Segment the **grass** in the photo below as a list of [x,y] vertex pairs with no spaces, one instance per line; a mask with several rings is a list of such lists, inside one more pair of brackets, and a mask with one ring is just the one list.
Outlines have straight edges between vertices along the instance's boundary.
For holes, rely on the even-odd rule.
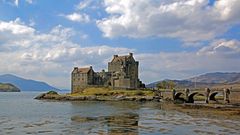
[[114,90],[107,88],[87,88],[82,91],[84,92],[71,94],[69,95],[73,96],[89,96],[93,95],[98,96],[115,96],[119,95],[128,96],[152,96],[155,94],[151,91],[147,90]]
[[50,91],[46,93],[49,94],[57,95],[59,94],[55,91]]
[[4,84],[0,83],[0,88],[3,89],[9,89],[13,87],[12,85],[8,84]]
[[13,85],[9,83],[0,83],[0,90],[7,91],[20,91],[18,88]]

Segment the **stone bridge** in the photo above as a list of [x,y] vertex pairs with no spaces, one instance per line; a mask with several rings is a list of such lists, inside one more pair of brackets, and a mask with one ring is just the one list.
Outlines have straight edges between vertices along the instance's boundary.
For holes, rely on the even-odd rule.
[[[190,91],[189,89],[181,90],[177,91],[174,89],[170,91],[170,90],[161,91],[157,90],[153,90],[156,96],[161,97],[159,98],[169,99],[169,95],[170,97],[169,93],[172,93],[171,99],[177,103],[194,103],[194,98],[197,96],[201,96],[205,99],[205,103],[209,103],[209,101],[213,101],[218,102],[215,97],[216,95],[220,93],[222,94],[224,103],[230,103],[230,96],[229,98],[230,93],[230,89],[227,88],[226,90],[224,87],[223,91],[219,90],[214,91],[209,89],[210,88],[205,88],[205,91],[200,90],[196,91]],[[167,92],[168,94],[166,94]]]
[[[215,97],[219,92],[215,91],[213,92],[212,92],[206,95],[206,93],[202,92],[191,92],[193,93],[187,92],[176,92],[174,93],[173,91],[173,100],[178,102],[193,103],[194,103],[194,97],[197,96],[201,96],[205,98],[206,103],[211,100],[212,101],[217,101]],[[182,97],[184,96],[185,98]]]

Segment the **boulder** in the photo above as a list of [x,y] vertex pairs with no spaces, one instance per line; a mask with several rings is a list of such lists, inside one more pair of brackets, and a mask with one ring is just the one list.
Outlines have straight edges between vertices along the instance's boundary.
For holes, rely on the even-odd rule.
[[44,93],[41,94],[34,98],[34,99],[38,99],[39,100],[44,98],[46,94]]

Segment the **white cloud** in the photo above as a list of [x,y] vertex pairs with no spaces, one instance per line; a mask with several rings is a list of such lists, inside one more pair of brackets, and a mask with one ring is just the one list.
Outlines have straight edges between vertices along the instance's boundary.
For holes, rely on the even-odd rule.
[[234,57],[238,59],[239,59],[240,55],[240,41],[236,40],[230,40],[220,39],[215,41],[209,46],[204,47],[198,51],[198,55],[209,55],[221,57]]
[[36,22],[32,19],[30,19],[29,22],[29,26],[31,26],[32,27],[36,25]]
[[[0,0],[1,1],[11,5],[14,6],[18,7],[19,6],[20,0]],[[33,0],[21,0],[21,3],[23,1],[29,4],[32,4],[33,2]]]
[[0,21],[0,32],[10,32],[12,34],[22,34],[20,35],[25,34],[32,34],[35,30],[33,28],[23,25],[25,24],[21,22],[19,18],[17,18],[17,19],[13,21],[7,22]]
[[186,78],[193,75],[205,72],[226,71],[239,71],[240,67],[240,63],[239,56],[239,40],[225,40],[223,39],[215,41],[208,46],[204,47],[198,51],[194,52],[184,52],[168,53],[164,52],[154,53],[137,53],[136,50],[130,48],[114,47],[103,45],[88,47],[84,47],[72,41],[72,38],[77,32],[70,28],[66,28],[60,25],[53,28],[49,32],[41,33],[36,30],[32,27],[26,25],[18,19],[8,22],[0,21],[0,57],[2,58],[0,62],[0,73],[12,73],[29,78],[42,80],[59,87],[70,88],[70,73],[75,65],[83,67],[93,65],[95,71],[99,71],[104,68],[107,69],[107,62],[111,60],[113,54],[127,54],[130,52],[135,52],[134,56],[140,63],[140,69],[141,79],[147,83],[161,79],[170,78]]
[[87,14],[83,13],[82,14],[78,13],[74,13],[67,15],[63,15],[65,18],[71,21],[78,22],[88,23],[90,20],[90,18]]
[[[50,31],[46,33],[41,33],[37,31],[33,28],[22,23],[19,18],[14,21],[5,22],[0,20],[0,57],[3,58],[0,62],[0,73],[12,73],[20,75],[28,78],[37,79],[45,79],[45,81],[60,87],[69,87],[70,83],[69,76],[71,71],[74,66],[84,66],[95,65],[95,70],[101,70],[101,68],[106,68],[107,62],[113,55],[118,53],[123,54],[134,51],[133,49],[123,48],[111,47],[104,45],[97,46],[93,47],[81,47],[79,44],[73,43],[71,39],[76,33],[73,29],[61,27],[60,25],[55,27]],[[62,78],[59,82],[54,80],[58,78]]]
[[[78,4],[74,6],[75,8],[73,13],[66,15],[61,15],[63,14],[59,15],[62,16],[71,21],[78,22],[82,22],[87,23],[91,21],[91,19],[95,18],[94,17],[94,14],[98,14],[96,15],[100,16],[98,15],[100,11],[96,10],[98,9],[101,10],[100,8],[104,7],[103,6],[103,1],[101,0],[83,0],[78,3]],[[93,15],[93,18],[90,18],[90,14],[89,14],[90,12],[92,17]]]
[[77,11],[78,10],[82,10],[89,6],[90,6],[90,5],[92,2],[92,0],[84,0],[82,1],[77,5],[76,6]]
[[32,4],[33,2],[33,0],[26,0],[27,3]]
[[24,38],[32,37],[35,31],[36,30],[32,28],[27,26],[23,23],[21,22],[19,18],[15,19],[17,20],[7,22],[1,21],[0,22],[0,40],[5,44],[1,45],[3,47],[1,48],[9,49],[10,47],[19,46],[28,46],[29,44],[29,42],[24,40]]
[[179,38],[187,42],[193,42],[212,39],[228,30],[232,25],[240,23],[240,14],[239,16],[240,8],[240,0],[221,0],[215,1],[214,5],[209,5],[208,0],[163,0],[159,1],[151,0],[127,0],[129,1],[121,0],[116,1],[112,0],[105,0],[105,9],[109,16],[97,21],[97,24],[99,28],[104,34],[105,37],[111,37],[126,36],[136,38],[149,37],[153,36],[166,37]]
[[91,9],[98,9],[102,7],[103,3],[103,1],[101,0],[82,0],[84,1],[80,1],[75,7],[76,10],[80,10]]
[[214,72],[218,71],[223,72],[240,72],[240,65],[239,52],[236,51],[235,53],[238,53],[238,56],[232,57],[224,57],[217,55],[210,55],[206,54],[198,55],[198,52],[187,52],[167,53],[163,52],[152,54],[137,54],[136,57],[140,62],[140,76],[144,81],[145,82],[153,82],[158,80],[167,79],[184,79],[197,75],[210,72]]
[[17,7],[19,3],[19,0],[15,0],[15,2],[14,2]]

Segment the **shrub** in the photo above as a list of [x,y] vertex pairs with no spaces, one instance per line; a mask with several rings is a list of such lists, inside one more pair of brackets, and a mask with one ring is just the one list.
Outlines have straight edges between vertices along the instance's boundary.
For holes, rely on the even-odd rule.
[[55,91],[50,91],[46,93],[48,94],[52,94],[56,95],[59,94]]
[[146,95],[145,94],[145,93],[141,91],[139,91],[134,94],[140,96]]

